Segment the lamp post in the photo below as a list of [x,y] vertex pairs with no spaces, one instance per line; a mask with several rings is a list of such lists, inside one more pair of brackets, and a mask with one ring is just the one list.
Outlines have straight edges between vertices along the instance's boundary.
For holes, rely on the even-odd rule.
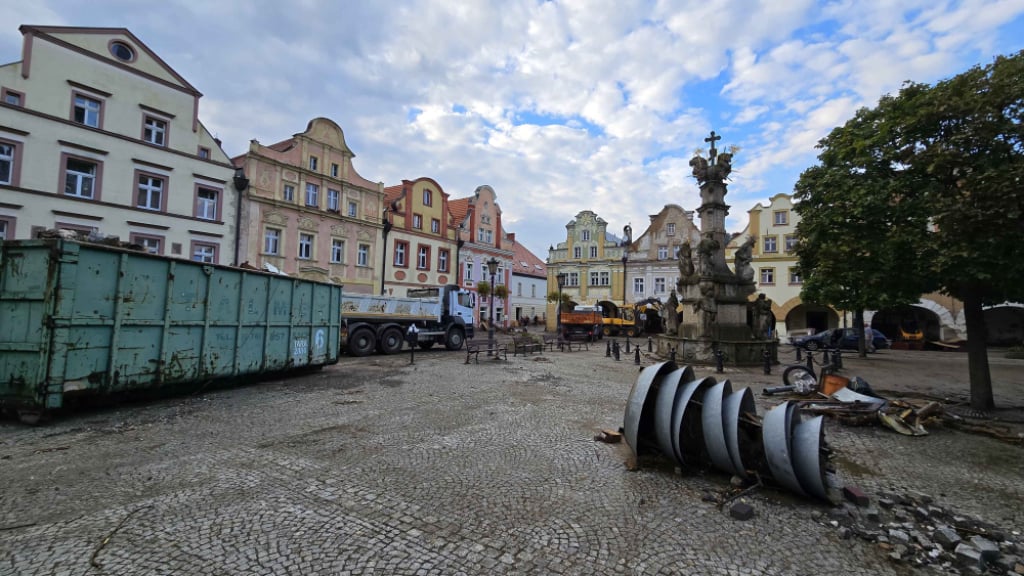
[[562,295],[562,289],[565,283],[566,277],[566,273],[558,273],[556,276],[556,280],[558,287],[558,301],[556,309],[556,336],[559,340],[562,338],[561,315],[561,307],[563,302]]
[[632,230],[631,226],[627,224],[624,228],[624,235],[625,239],[623,249],[622,261],[623,267],[623,309],[625,308],[627,299],[627,272],[628,250],[631,243],[631,238]]
[[385,295],[385,286],[387,254],[387,241],[388,235],[393,226],[389,218],[389,209],[386,207],[383,212],[383,219],[382,238],[383,242],[382,253],[381,282],[381,296]]
[[494,314],[495,292],[495,277],[499,263],[495,257],[492,258],[486,262],[490,276],[490,294],[488,332],[488,357],[491,353],[494,348]]

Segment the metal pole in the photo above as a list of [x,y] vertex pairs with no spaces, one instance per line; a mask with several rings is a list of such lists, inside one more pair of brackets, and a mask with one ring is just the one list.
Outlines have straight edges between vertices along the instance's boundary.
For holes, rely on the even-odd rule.
[[494,283],[495,279],[495,273],[491,272],[490,279],[491,277],[491,289],[489,299],[489,320],[488,327],[489,331],[488,346],[489,349],[487,355],[491,356],[492,352],[491,351],[494,347],[494,303],[495,295],[494,293],[495,287]]

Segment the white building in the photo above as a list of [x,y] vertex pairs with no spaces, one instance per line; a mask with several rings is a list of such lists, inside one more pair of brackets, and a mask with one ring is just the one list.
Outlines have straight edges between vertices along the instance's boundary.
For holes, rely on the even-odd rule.
[[236,256],[236,191],[233,186],[234,169],[228,157],[198,119],[200,93],[127,29],[22,26],[23,50],[20,60],[0,66],[0,238],[32,238],[38,230],[56,227],[113,236],[145,246],[152,252],[215,263],[234,263]]

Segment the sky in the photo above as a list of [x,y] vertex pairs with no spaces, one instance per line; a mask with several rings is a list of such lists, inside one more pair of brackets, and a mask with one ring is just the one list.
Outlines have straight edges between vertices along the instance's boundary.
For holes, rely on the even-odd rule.
[[382,2],[343,0],[72,0],[0,0],[0,63],[21,59],[20,24],[127,28],[203,94],[198,114],[230,157],[245,153],[252,138],[269,145],[304,131],[310,120],[323,115],[342,126],[358,174],[388,186],[422,177],[433,178],[452,199],[469,197],[480,184],[495,189],[505,229],[542,260],[566,235],[565,226],[582,210],[593,210],[616,236],[630,223],[637,238],[666,203],[696,210],[700,196],[688,162],[712,130],[722,136],[718,149],[736,148],[726,201],[732,208],[725,225],[730,232],[743,231],[749,210],[778,193],[791,193],[801,172],[816,163],[816,143],[864,106],[873,107],[884,94],[897,92],[904,81],[932,83],[1024,49],[1024,0],[846,0],[572,1],[504,0],[390,0]]

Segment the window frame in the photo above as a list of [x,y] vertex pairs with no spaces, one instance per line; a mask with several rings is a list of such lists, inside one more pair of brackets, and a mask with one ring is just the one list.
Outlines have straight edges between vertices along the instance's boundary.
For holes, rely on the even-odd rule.
[[675,224],[674,222],[671,222],[666,224],[666,235],[669,236],[674,236],[676,231]]
[[[155,213],[166,213],[166,208],[168,199],[169,183],[169,177],[165,175],[135,168],[133,180],[134,183],[132,207]],[[139,201],[139,195],[142,185],[140,178],[148,178],[161,183],[159,191],[159,207],[155,208],[145,205],[141,205]]]
[[423,218],[421,214],[414,213],[412,221],[412,227],[418,230],[422,230]]
[[419,244],[417,248],[417,263],[416,270],[426,271],[430,270],[431,256],[431,246],[424,244]]
[[[264,226],[263,235],[263,239],[262,254],[273,256],[281,256],[282,252],[283,244],[282,240],[283,236],[283,230],[279,228],[275,228],[271,226]],[[273,251],[269,250],[269,244],[271,240],[271,232],[274,232],[272,240],[274,244]]]
[[[305,200],[305,206],[319,208],[319,193],[320,187],[318,184],[311,182],[306,182],[304,202]],[[310,202],[311,198],[312,193],[312,202]]]
[[778,226],[784,226],[788,225],[789,221],[788,217],[789,211],[787,210],[778,210],[773,212],[773,225]]
[[319,161],[318,157],[313,155],[309,155],[308,162],[308,166],[309,170],[314,172],[318,172],[318,165]]
[[573,250],[573,258],[576,259],[581,259],[582,257],[582,247],[576,246],[575,246]]
[[[196,183],[194,193],[194,217],[201,220],[215,222],[221,222],[223,195],[223,189],[204,184]],[[211,192],[215,195],[214,199],[212,203],[214,212],[213,218],[209,218],[203,215],[200,208],[203,204],[200,195],[203,190]]]
[[423,189],[423,206],[429,207],[433,205],[432,202],[432,190],[428,189]]
[[[4,87],[0,91],[0,101],[12,106],[25,107],[25,93]],[[8,98],[13,97],[17,99],[17,102],[10,102]]]
[[582,229],[581,240],[584,241],[590,241],[591,237],[591,231],[588,229],[584,229],[583,231]]
[[357,261],[356,265],[361,267],[365,267],[369,266],[370,256],[370,245],[365,243],[359,243],[357,246]]
[[[190,245],[190,258],[192,261],[216,264],[218,263],[219,253],[219,244],[211,242],[191,240]],[[196,252],[197,248],[210,248],[212,251],[212,260],[208,262],[205,260],[196,259]]]
[[[100,201],[102,197],[102,183],[103,161],[90,157],[62,152],[61,155],[58,188],[61,191],[60,196],[88,201]],[[76,194],[67,194],[66,187],[68,168],[67,164],[68,160],[73,160],[95,165],[95,172],[92,178],[93,182],[92,195],[88,197]]]
[[668,259],[669,250],[667,245],[659,245],[657,249],[657,260],[664,260]]
[[[142,117],[142,125],[140,138],[145,142],[152,145],[164,148],[169,148],[169,143],[170,129],[171,123],[169,120],[150,113],[144,113]],[[150,121],[156,123],[160,123],[164,126],[158,130],[152,128],[148,125]],[[147,131],[152,130],[153,139],[147,138]],[[156,135],[162,135],[162,142],[156,142]]]
[[143,233],[129,232],[129,242],[133,244],[137,244],[145,247],[144,241],[158,241],[158,251],[154,253],[160,256],[164,254],[166,243],[166,237],[158,235]]
[[802,278],[797,271],[799,269],[795,267],[791,267],[788,269],[789,279],[788,285],[802,285]]
[[654,293],[657,294],[666,293],[666,281],[665,277],[654,277]]
[[589,249],[589,258],[594,259],[598,258],[598,247],[596,246],[590,246]]
[[791,253],[795,251],[796,245],[798,242],[798,234],[788,234],[784,236],[784,251],[787,253]]
[[438,248],[438,271],[447,273],[449,271],[450,253],[450,249]]
[[[103,129],[104,120],[105,100],[102,98],[77,89],[72,90],[70,120],[77,125],[99,129]],[[98,104],[98,109],[96,112],[96,125],[87,123],[89,109],[83,104],[83,120],[79,122],[76,118],[79,106],[77,100],[80,98],[88,102],[94,102]]]
[[763,240],[762,247],[763,253],[768,254],[774,254],[778,253],[777,235],[766,235]]
[[764,285],[775,285],[775,267],[763,267],[759,269],[759,284]]
[[339,170],[339,165],[336,163],[331,163],[330,174],[332,178],[338,178]]
[[344,256],[345,252],[345,240],[338,238],[331,238],[331,248],[330,263],[335,264],[344,264],[345,260]]
[[347,200],[346,216],[353,218],[358,218],[358,203],[353,200]]
[[282,187],[282,201],[295,203],[295,185],[285,183]]
[[16,228],[17,218],[12,216],[0,215],[0,222],[3,226],[3,233],[0,237],[3,240],[12,240],[16,238]]
[[197,158],[207,160],[211,159],[212,152],[210,148],[202,146],[198,146],[197,153]]
[[437,234],[441,233],[440,232],[440,220],[432,217],[431,222],[431,232]]
[[645,278],[641,276],[642,277],[634,277],[633,286],[633,294],[636,295],[641,294],[645,294]]
[[[315,260],[315,255],[316,235],[308,232],[299,232],[298,237],[296,257],[299,260]],[[305,257],[303,254],[304,250],[306,253]]]
[[409,256],[409,242],[404,240],[396,240],[395,242],[392,262],[394,267],[403,268],[408,268]]
[[16,187],[20,186],[21,170],[21,154],[23,147],[23,143],[18,141],[0,137],[0,145],[10,146],[11,150],[11,154],[9,157],[9,178],[8,182],[0,182],[0,185],[3,185]]
[[327,193],[327,210],[329,211],[338,212],[340,209],[340,202],[341,194],[339,190],[328,188]]

